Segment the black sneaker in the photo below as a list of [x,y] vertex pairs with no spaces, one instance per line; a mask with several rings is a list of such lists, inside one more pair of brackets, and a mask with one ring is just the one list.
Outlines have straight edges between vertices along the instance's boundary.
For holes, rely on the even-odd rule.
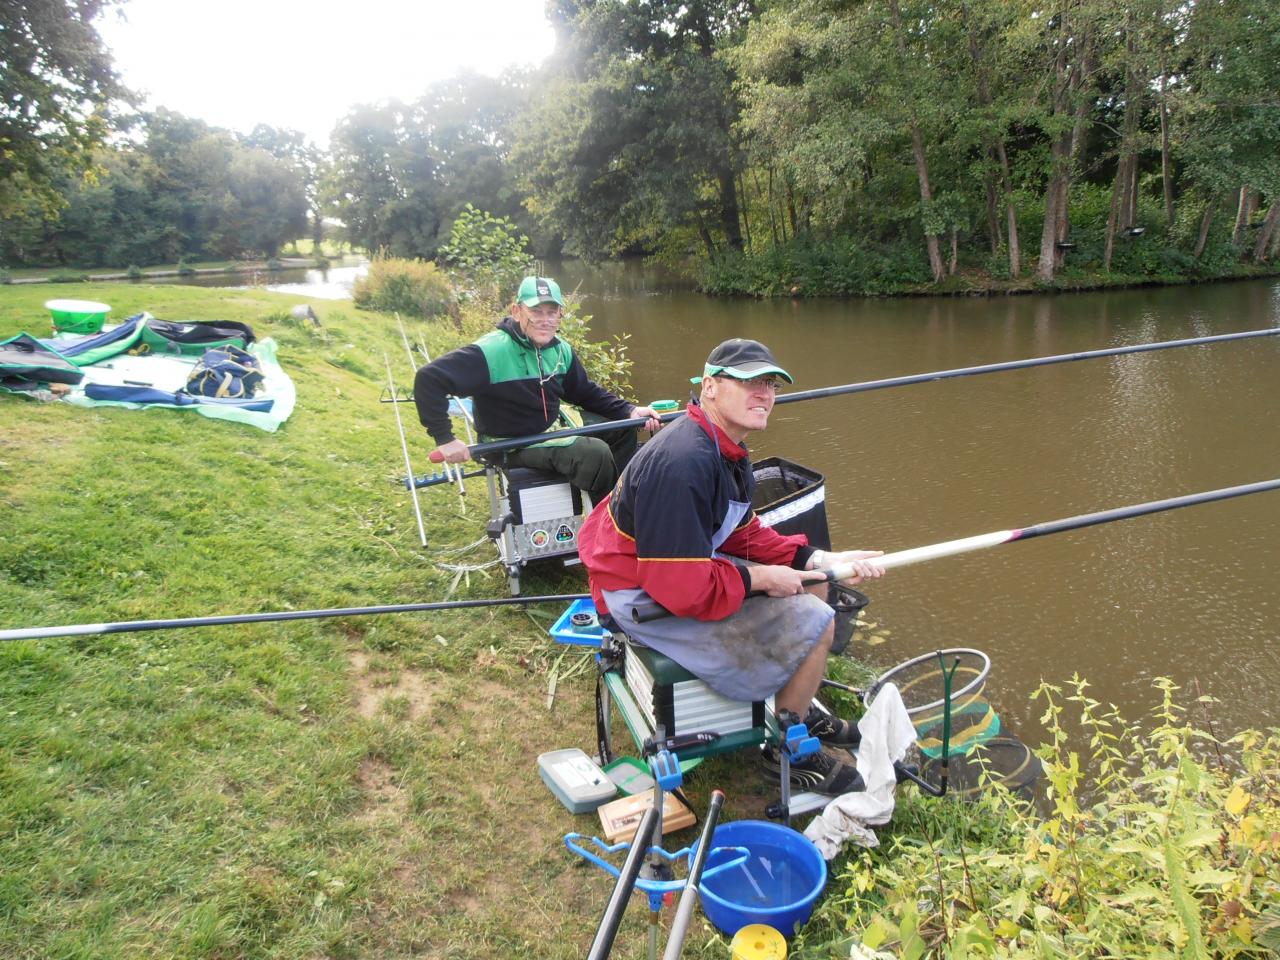
[[[860,774],[854,766],[839,761],[820,751],[797,761],[792,761],[790,765],[790,783],[793,790],[813,792],[829,796],[837,796],[847,793],[865,790],[865,784]],[[767,744],[761,751],[761,764],[764,770],[776,776],[781,775],[781,759],[777,748]]]
[[809,734],[826,744],[852,749],[860,744],[861,736],[856,724],[845,721],[831,714],[823,712],[815,705],[811,705],[804,719]]

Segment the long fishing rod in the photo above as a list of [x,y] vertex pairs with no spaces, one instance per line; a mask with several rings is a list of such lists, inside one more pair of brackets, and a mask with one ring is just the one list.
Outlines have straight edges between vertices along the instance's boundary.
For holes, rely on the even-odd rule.
[[[1268,480],[1074,516],[1015,529],[1004,530],[888,553],[872,561],[887,570],[1000,545],[1140,516],[1272,490],[1280,489],[1280,478]],[[670,612],[655,601],[649,600],[637,603],[630,608],[632,619],[638,622],[645,622],[670,616]],[[841,564],[822,571],[828,581],[838,581],[857,575],[853,564]]]
[[[1187,346],[1210,344],[1268,336],[1280,335],[1280,327],[1094,350],[944,370],[829,387],[778,395],[774,404],[782,404],[975,375],[1000,372],[1075,361],[1148,352]],[[516,438],[497,440],[471,446],[470,451],[473,458],[551,440],[600,433],[627,427],[640,427],[646,419],[634,418],[596,424]],[[661,415],[659,419],[665,423],[682,416],[683,412],[677,411]],[[438,463],[443,459],[438,450],[430,452],[430,461]]]
[[35,639],[70,636],[79,636],[267,622],[419,612],[572,601],[590,599],[590,593],[569,594],[372,606],[271,612],[172,619],[130,621],[0,630],[0,641]]

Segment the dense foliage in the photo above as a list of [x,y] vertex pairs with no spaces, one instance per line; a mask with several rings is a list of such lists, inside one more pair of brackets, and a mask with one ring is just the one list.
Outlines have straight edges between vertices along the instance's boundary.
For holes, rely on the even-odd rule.
[[[1087,683],[1077,678],[1067,692],[1050,684],[1040,688],[1050,742],[1038,750],[1046,769],[1047,803],[1036,811],[1006,792],[992,790],[970,806],[915,797],[897,811],[893,837],[878,850],[857,852],[844,861],[815,920],[806,928],[797,957],[911,958],[1040,958],[1044,957],[1267,958],[1280,953],[1280,731],[1243,733],[1223,743],[1212,732],[1211,706],[1201,700],[1194,719],[1178,702],[1176,687],[1158,680],[1162,698],[1150,730],[1143,731],[1087,695]],[[1069,745],[1088,742],[1084,756]],[[1078,716],[1067,718],[1068,703],[1078,709]]]
[[0,6],[0,220],[7,221],[19,214],[24,206],[34,204],[45,211],[58,206],[58,192],[54,182],[60,169],[82,170],[88,153],[107,133],[106,114],[114,98],[125,95],[93,22],[120,0],[42,0],[36,3],[6,3]]
[[[762,0],[552,0],[546,11],[557,32],[557,50],[538,71],[509,71],[496,79],[466,74],[432,85],[415,101],[358,105],[337,125],[327,154],[287,130],[235,135],[168,113],[131,118],[133,134],[99,149],[88,177],[66,151],[45,150],[5,186],[6,223],[0,253],[4,265],[142,263],[179,257],[265,253],[306,230],[317,240],[326,216],[357,246],[403,258],[436,258],[470,205],[530,236],[535,256],[648,254],[693,267],[706,290],[803,295],[1194,280],[1273,269],[1280,233],[1280,6],[1240,0],[956,0]],[[83,143],[91,117],[69,118],[50,102],[49,125],[31,129]],[[106,97],[110,72],[99,51],[79,81],[89,104]],[[0,57],[19,63],[25,46],[0,32]],[[78,4],[85,30],[102,3]],[[23,178],[40,175],[44,191]]]

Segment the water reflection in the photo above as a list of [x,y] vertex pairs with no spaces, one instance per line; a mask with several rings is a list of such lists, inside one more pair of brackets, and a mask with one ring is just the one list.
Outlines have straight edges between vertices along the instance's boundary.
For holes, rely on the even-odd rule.
[[352,266],[339,266],[326,269],[306,269],[301,278],[285,277],[276,274],[271,277],[272,281],[262,285],[269,291],[287,293],[318,299],[336,300],[351,299],[354,285],[357,279],[368,274],[368,262]]

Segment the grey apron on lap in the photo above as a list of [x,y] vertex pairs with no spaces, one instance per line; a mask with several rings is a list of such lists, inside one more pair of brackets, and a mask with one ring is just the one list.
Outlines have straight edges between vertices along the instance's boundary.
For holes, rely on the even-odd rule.
[[[765,700],[786,684],[813,649],[835,614],[831,607],[818,597],[807,593],[786,598],[748,597],[739,610],[722,620],[702,621],[691,618],[670,616],[639,623],[633,617],[631,608],[655,602],[640,588],[603,591],[610,614],[630,637],[668,656],[720,694],[735,700]],[[733,501],[725,521],[712,538],[713,550],[720,547],[746,514],[750,504]]]

